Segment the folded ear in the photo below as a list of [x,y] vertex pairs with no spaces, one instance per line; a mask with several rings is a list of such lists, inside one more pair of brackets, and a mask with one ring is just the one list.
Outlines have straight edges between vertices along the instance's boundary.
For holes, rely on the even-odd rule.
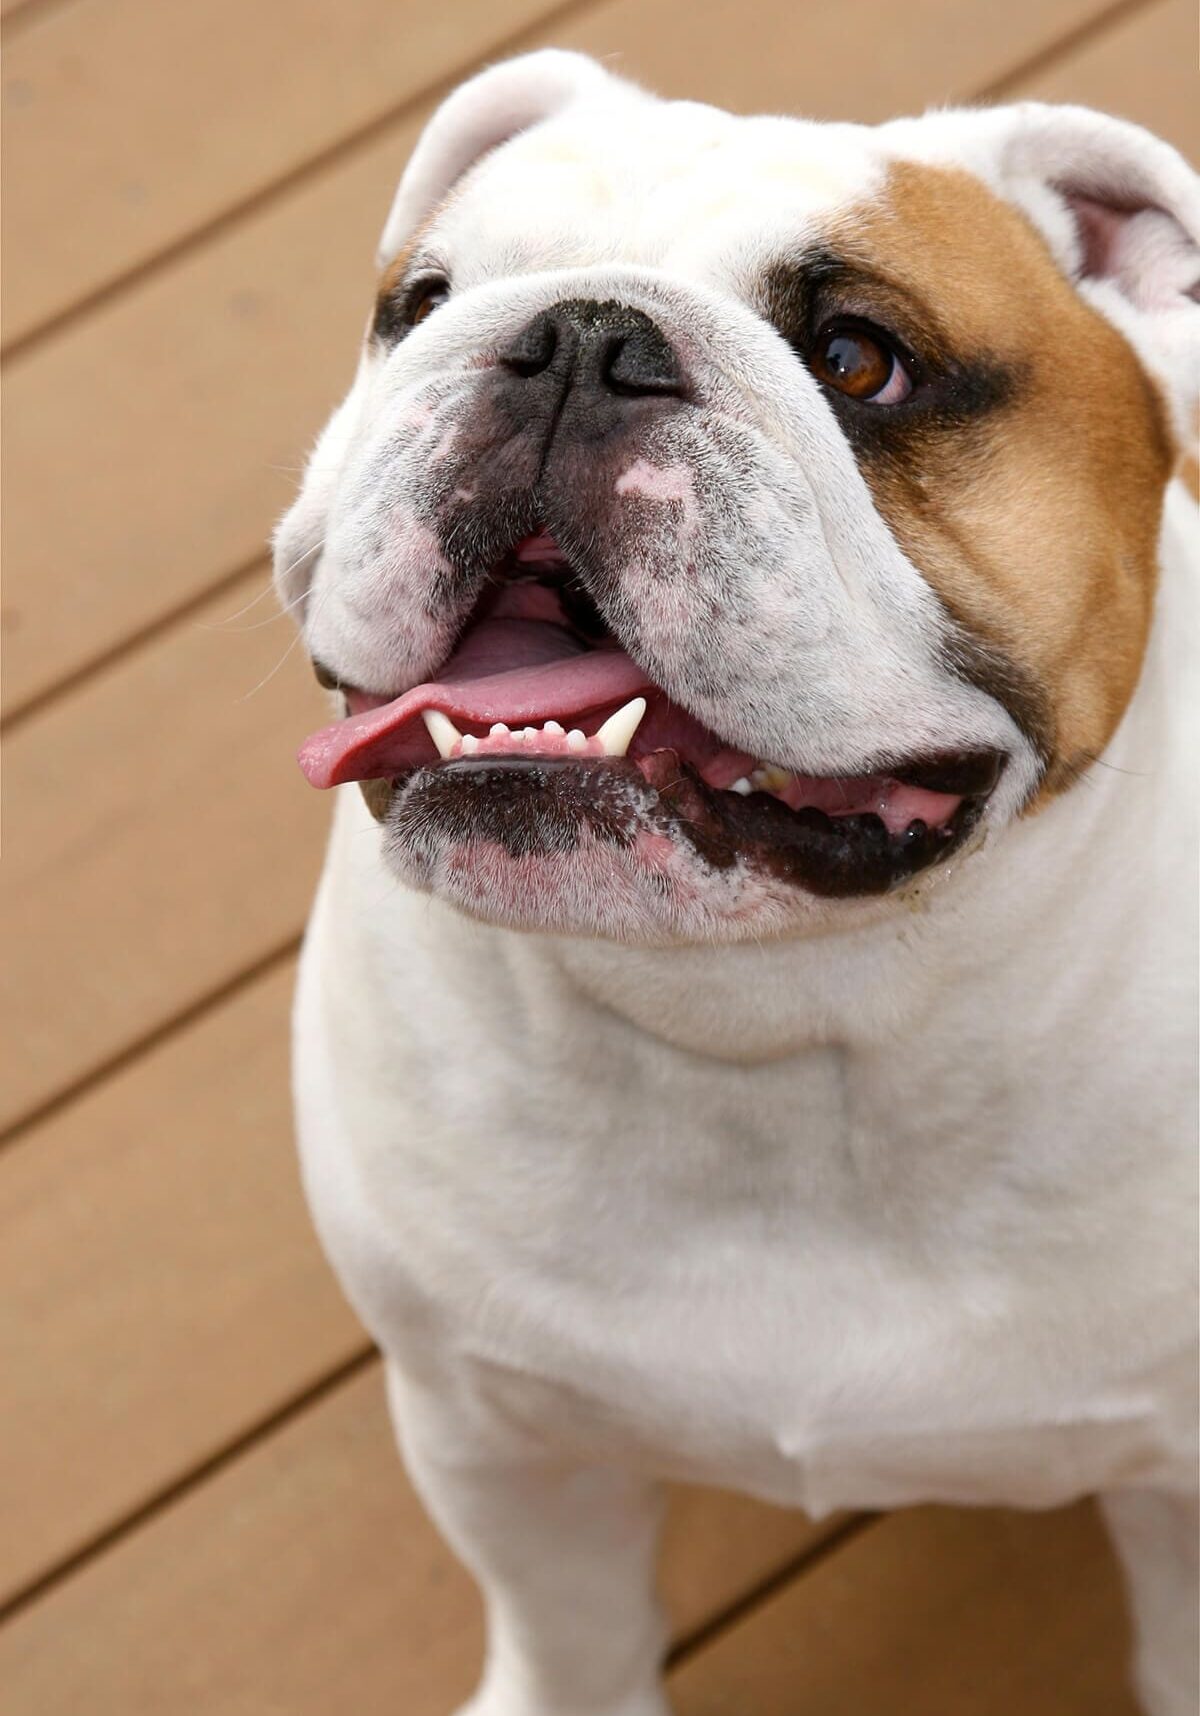
[[511,59],[486,69],[454,90],[434,113],[421,136],[401,180],[383,231],[377,256],[379,267],[385,267],[464,172],[486,153],[536,123],[584,99],[605,92],[635,94],[635,87],[615,77],[589,56],[567,51],[548,49]]
[[937,116],[955,147],[956,163],[976,172],[1033,219],[1080,293],[1122,330],[1159,381],[1176,414],[1177,425],[1191,434],[1200,382],[1200,177],[1175,149],[1139,126],[1085,108],[1028,102],[990,109],[950,112]]

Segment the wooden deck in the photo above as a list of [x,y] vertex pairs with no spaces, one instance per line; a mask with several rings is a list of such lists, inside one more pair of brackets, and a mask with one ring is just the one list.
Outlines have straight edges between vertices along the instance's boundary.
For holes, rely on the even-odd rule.
[[[396,175],[433,100],[480,61],[544,41],[601,52],[661,89],[730,105],[872,119],[946,100],[1032,96],[1083,101],[1128,114],[1200,154],[1192,0],[838,0],[445,0],[0,0],[5,51],[5,845],[0,880],[0,1284],[4,1454],[0,1472],[0,1703],[11,1716],[446,1716],[473,1682],[479,1641],[476,1596],[423,1517],[389,1445],[376,1358],[325,1271],[300,1200],[289,1132],[284,1026],[295,951],[318,864],[328,806],[302,783],[290,753],[322,711],[317,692],[267,591],[266,538],[313,434],[346,382],[371,283],[370,254]],[[678,1495],[663,1570],[678,1639],[672,1685],[686,1716],[1133,1716],[1122,1678],[1125,1631],[1114,1570],[1090,1508],[1042,1517],[932,1510],[822,1526],[730,1497]]]

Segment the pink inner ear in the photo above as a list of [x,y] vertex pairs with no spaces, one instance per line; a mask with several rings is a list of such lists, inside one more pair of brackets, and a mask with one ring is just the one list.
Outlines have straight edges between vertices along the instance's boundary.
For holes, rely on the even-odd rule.
[[1071,191],[1066,198],[1075,218],[1083,252],[1082,272],[1085,277],[1110,277],[1120,273],[1120,249],[1123,230],[1130,217],[1139,211],[1133,208],[1117,208]]
[[1112,280],[1137,307],[1150,312],[1175,309],[1182,297],[1200,301],[1200,269],[1196,249],[1178,223],[1166,211],[1148,203],[1125,205],[1104,202],[1074,190],[1062,191],[1075,219],[1082,250],[1081,277]]

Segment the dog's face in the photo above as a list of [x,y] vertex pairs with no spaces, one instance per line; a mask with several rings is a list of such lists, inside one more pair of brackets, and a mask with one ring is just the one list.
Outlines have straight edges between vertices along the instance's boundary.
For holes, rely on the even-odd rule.
[[362,781],[396,874],[495,922],[659,942],[761,936],[836,921],[1040,807],[1103,751],[1136,685],[1153,605],[1159,512],[1197,369],[1200,196],[1180,158],[1143,133],[1077,110],[1034,108],[937,115],[874,129],[733,116],[647,97],[574,56],[543,54],[494,69],[452,96],[420,143],[385,232],[378,300],[352,391],[327,428],[277,541],[278,581],[322,673],[344,693],[350,714],[308,741],[301,759],[315,785]]

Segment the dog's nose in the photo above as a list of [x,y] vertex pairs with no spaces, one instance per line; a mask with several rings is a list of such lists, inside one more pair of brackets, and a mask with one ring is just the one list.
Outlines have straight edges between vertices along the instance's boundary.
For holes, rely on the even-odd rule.
[[554,370],[573,388],[592,389],[615,396],[680,395],[684,381],[676,353],[657,325],[645,313],[613,301],[565,300],[536,315],[499,354],[500,362],[517,376],[527,380]]

